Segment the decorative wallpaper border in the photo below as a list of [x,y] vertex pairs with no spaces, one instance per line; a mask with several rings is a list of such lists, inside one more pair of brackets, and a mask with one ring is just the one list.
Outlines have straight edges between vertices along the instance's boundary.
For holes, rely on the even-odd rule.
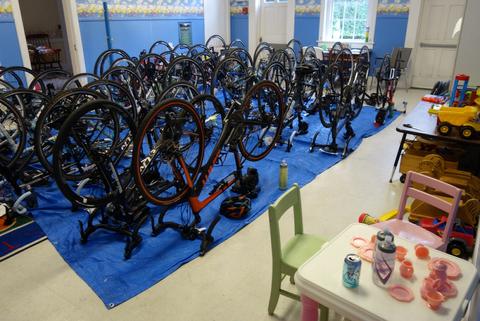
[[[111,16],[159,16],[196,15],[203,15],[204,9],[203,4],[203,0],[109,0],[109,12]],[[79,16],[83,17],[103,15],[103,6],[101,1],[91,0],[77,0],[77,11]]]
[[12,7],[10,0],[0,0],[0,16],[3,15],[9,15],[13,12]]
[[377,13],[382,14],[408,14],[409,12],[409,6],[407,5],[392,5],[394,4],[387,5],[379,4],[377,8]]
[[380,0],[377,7],[377,13],[382,14],[408,14],[409,12],[409,8],[410,0]]
[[230,0],[230,14],[233,15],[248,15],[248,0]]
[[306,15],[319,14],[321,11],[321,5],[296,5],[295,8],[295,13],[298,15]]
[[295,0],[295,13],[298,15],[306,15],[319,14],[321,11],[321,0]]

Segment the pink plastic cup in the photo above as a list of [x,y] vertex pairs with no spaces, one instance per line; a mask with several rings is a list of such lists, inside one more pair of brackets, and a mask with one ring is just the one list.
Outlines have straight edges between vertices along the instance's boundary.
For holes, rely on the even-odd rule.
[[414,272],[414,270],[412,262],[410,260],[404,259],[406,260],[403,260],[400,266],[400,272],[401,276],[408,279],[411,278]]
[[437,291],[432,290],[434,291],[427,291],[425,295],[428,303],[428,307],[433,310],[437,310],[441,305],[444,300],[444,296],[439,292]]
[[406,255],[408,251],[405,247],[401,246],[397,246],[396,249],[396,257],[398,261],[402,261],[404,260]]
[[422,244],[419,244],[415,245],[415,253],[417,257],[417,258],[421,259],[425,259],[429,257],[429,251],[427,247],[426,247]]

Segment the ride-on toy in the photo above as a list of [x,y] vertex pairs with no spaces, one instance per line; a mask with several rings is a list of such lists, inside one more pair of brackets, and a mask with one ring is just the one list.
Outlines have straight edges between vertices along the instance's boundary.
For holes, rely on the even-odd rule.
[[437,110],[430,111],[434,114],[437,114],[438,120],[437,129],[440,135],[446,136],[450,134],[453,128],[458,128],[461,137],[465,139],[470,139],[474,137],[477,132],[480,132],[480,124],[478,120],[478,108],[474,106],[458,107],[450,107],[442,106]]
[[[450,237],[449,242],[447,246],[447,253],[451,254],[455,256],[465,258],[471,253],[474,246],[475,238],[475,232],[473,227],[467,224],[463,224],[460,220],[456,220],[452,231]],[[439,219],[422,219],[419,221],[419,225],[433,233],[440,235],[442,234],[445,228],[447,220],[447,216],[443,216]]]

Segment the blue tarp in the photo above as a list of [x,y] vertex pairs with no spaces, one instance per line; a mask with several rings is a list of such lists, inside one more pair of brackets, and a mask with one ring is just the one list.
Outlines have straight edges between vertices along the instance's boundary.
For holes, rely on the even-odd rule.
[[[78,220],[86,221],[87,215],[84,211],[72,212],[70,204],[59,191],[53,182],[49,187],[38,188],[39,207],[33,211],[34,217],[62,257],[93,290],[97,294],[107,307],[111,308],[131,298],[152,286],[186,263],[199,256],[200,240],[184,240],[177,231],[167,230],[155,237],[151,237],[151,228],[148,222],[141,228],[142,243],[134,251],[130,260],[123,260],[124,238],[116,233],[99,230],[92,234],[86,244],[80,244]],[[278,185],[279,164],[283,158],[287,161],[289,168],[289,184],[296,182],[302,186],[313,180],[316,176],[340,161],[341,157],[322,153],[317,150],[312,153],[308,151],[310,140],[316,130],[321,130],[317,143],[325,142],[329,136],[329,131],[321,126],[318,115],[306,117],[310,125],[308,134],[296,137],[291,153],[287,153],[285,145],[277,147],[262,161],[246,166],[253,166],[259,170],[261,191],[258,197],[252,201],[252,208],[248,218],[239,221],[222,218],[214,230],[215,245],[220,243],[254,220],[265,211],[269,204],[273,203],[281,194]],[[362,139],[378,132],[393,121],[398,115],[387,120],[385,125],[379,128],[374,128],[375,109],[366,107],[352,124],[356,135],[351,142],[351,147],[356,148]],[[203,226],[207,226],[217,214],[220,203],[230,193],[225,193],[212,203],[201,213]],[[215,166],[209,185],[215,184],[215,178],[221,179],[234,169],[232,156],[221,166]],[[183,205],[169,211],[165,219],[184,218],[188,213],[188,207]],[[154,208],[152,212],[157,219],[158,210]],[[214,249],[206,255],[216,255]],[[284,133],[288,138],[289,128]],[[207,185],[205,192],[211,190]],[[339,142],[343,142],[340,134]]]

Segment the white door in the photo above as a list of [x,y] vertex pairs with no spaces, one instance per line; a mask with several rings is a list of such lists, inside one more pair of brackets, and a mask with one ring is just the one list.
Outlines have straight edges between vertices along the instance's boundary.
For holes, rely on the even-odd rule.
[[444,81],[452,78],[457,48],[465,5],[465,0],[424,0],[424,4],[421,12],[420,27],[416,48],[415,60],[413,73],[412,86],[422,88],[432,88],[435,83],[440,80]]
[[260,35],[261,41],[268,42],[274,44],[285,44],[291,39],[287,39],[287,14],[288,0],[261,0]]

